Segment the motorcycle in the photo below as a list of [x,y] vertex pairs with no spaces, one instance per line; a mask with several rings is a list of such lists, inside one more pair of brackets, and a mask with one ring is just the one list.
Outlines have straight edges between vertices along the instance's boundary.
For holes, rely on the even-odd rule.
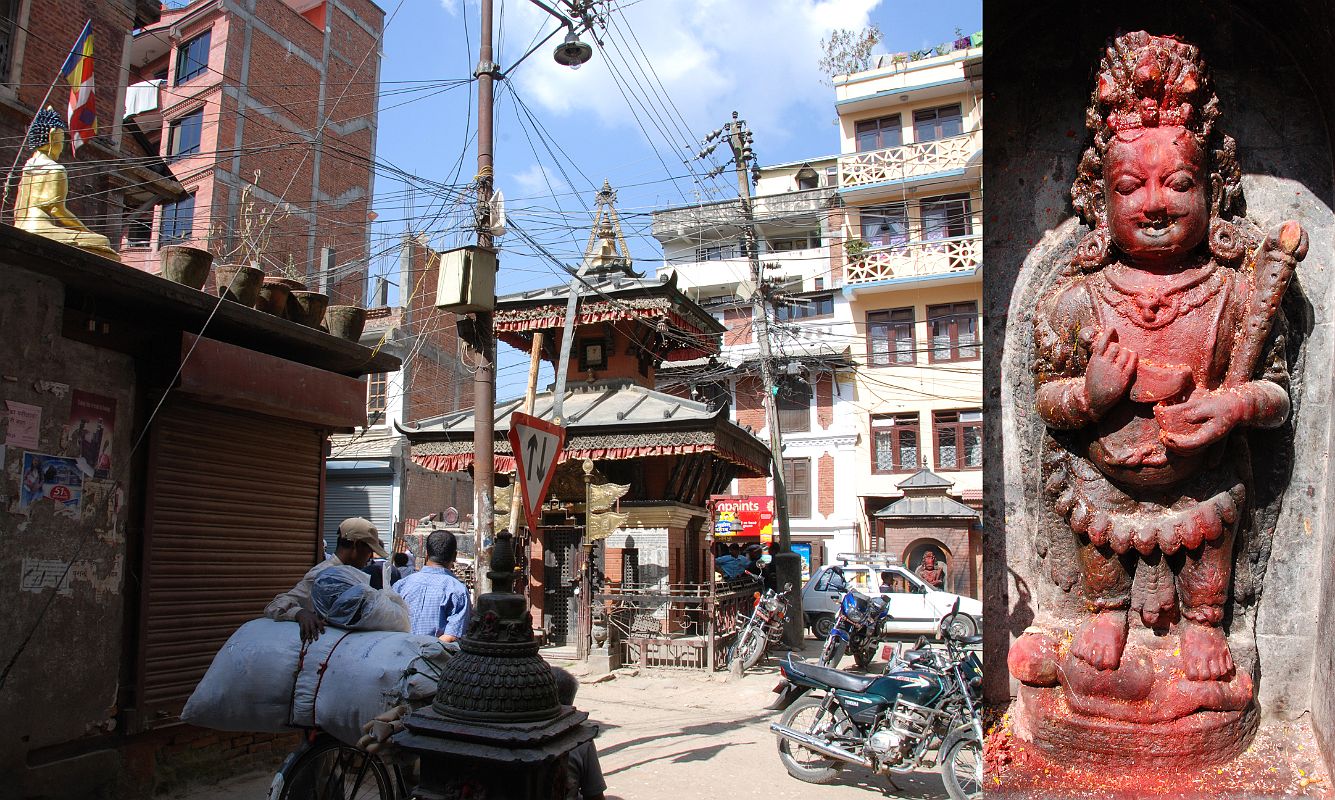
[[980,713],[982,665],[972,646],[981,642],[981,636],[962,636],[943,630],[947,653],[918,650],[902,653],[885,675],[860,675],[789,659],[781,664],[782,674],[795,691],[822,692],[823,696],[804,696],[792,703],[779,722],[769,726],[777,734],[780,757],[790,775],[809,783],[831,783],[846,765],[854,764],[877,773],[907,773],[932,764],[938,765],[951,800],[971,800],[982,796],[983,734]]
[[890,618],[888,601],[882,596],[869,597],[850,587],[841,600],[839,612],[823,647],[819,662],[822,667],[837,667],[845,652],[851,652],[859,669],[866,670],[871,665],[877,645],[881,638],[883,625]]
[[786,587],[783,592],[776,592],[772,589],[755,593],[755,604],[749,616],[739,615],[738,622],[741,627],[729,660],[730,665],[738,663],[742,672],[755,666],[764,656],[770,645],[779,641],[783,633],[783,622],[789,607]]

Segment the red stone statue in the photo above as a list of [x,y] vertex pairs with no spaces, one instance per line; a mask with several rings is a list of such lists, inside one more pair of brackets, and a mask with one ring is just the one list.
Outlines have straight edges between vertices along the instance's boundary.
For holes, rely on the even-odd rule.
[[1020,731],[1053,753],[1144,764],[1220,761],[1244,749],[1256,722],[1252,674],[1236,669],[1225,626],[1230,611],[1234,539],[1249,522],[1250,459],[1241,429],[1280,427],[1290,411],[1280,302],[1308,246],[1306,232],[1292,220],[1265,233],[1240,214],[1241,180],[1234,141],[1215,127],[1221,112],[1196,46],[1137,31],[1118,37],[1106,51],[1086,119],[1094,140],[1084,154],[1073,189],[1073,205],[1091,230],[1078,245],[1067,271],[1043,296],[1035,317],[1037,411],[1048,427],[1043,477],[1050,524],[1075,538],[1076,584],[1085,611],[1074,617],[1041,616],[1008,655],[1011,672],[1020,682]]
[[944,580],[945,576],[944,569],[937,563],[935,553],[928,549],[923,556],[919,567],[915,570],[915,574],[933,588],[940,590],[944,588]]

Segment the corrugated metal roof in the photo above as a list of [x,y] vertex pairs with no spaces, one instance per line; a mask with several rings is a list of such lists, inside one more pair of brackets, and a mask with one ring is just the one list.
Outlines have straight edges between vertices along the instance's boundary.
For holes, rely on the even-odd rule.
[[980,516],[977,511],[947,496],[906,496],[891,503],[874,514],[878,518],[961,518],[976,519]]
[[952,481],[946,479],[928,469],[924,468],[895,485],[902,490],[938,488],[948,489],[954,485]]

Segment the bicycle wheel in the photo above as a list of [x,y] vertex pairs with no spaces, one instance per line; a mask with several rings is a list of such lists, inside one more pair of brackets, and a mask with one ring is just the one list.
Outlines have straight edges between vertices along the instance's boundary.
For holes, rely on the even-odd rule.
[[[270,800],[397,800],[396,788],[390,770],[379,758],[327,736],[321,736],[307,749],[296,754],[296,758],[284,763],[270,790]],[[275,796],[274,788],[280,789]]]

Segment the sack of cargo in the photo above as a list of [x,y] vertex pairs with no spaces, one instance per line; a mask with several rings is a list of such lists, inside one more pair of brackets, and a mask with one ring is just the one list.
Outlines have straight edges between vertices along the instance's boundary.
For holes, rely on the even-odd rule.
[[330,627],[302,653],[299,624],[257,618],[239,628],[222,648],[183,709],[181,721],[202,727],[228,731],[280,732],[296,727],[317,726],[350,745],[359,739],[361,725],[401,702],[418,708],[433,699],[441,666],[457,649],[457,644],[444,645],[433,637],[386,631],[354,632]]
[[410,612],[402,598],[391,589],[381,591],[370,586],[370,575],[354,567],[343,565],[327,568],[319,573],[313,583],[311,597],[316,613],[333,625],[346,630],[368,631],[373,630],[410,632]]

